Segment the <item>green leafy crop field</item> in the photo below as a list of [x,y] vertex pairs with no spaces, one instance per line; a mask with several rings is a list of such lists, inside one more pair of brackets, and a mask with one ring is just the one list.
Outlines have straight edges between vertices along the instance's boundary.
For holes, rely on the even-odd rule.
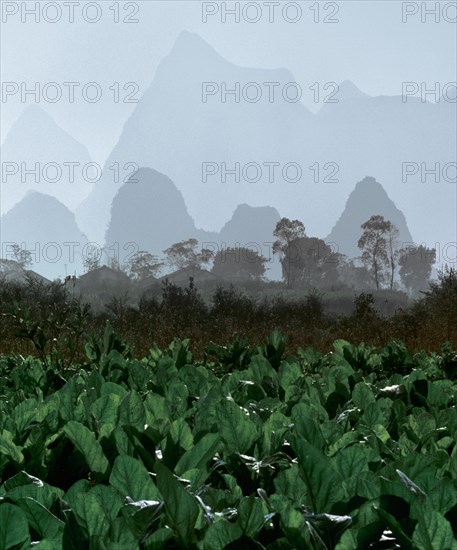
[[298,349],[294,355],[285,356],[285,339],[275,332],[260,346],[249,347],[243,339],[235,337],[226,347],[210,343],[202,360],[193,359],[187,340],[176,340],[166,349],[153,348],[144,360],[131,358],[127,348],[108,326],[103,339],[86,345],[87,361],[61,372],[33,357],[3,356],[0,362],[0,549],[141,549],[192,548],[214,550],[226,548],[311,549],[457,549],[457,355],[448,343],[437,353],[412,354],[398,341],[380,349],[336,340],[331,353],[321,354],[312,349]]

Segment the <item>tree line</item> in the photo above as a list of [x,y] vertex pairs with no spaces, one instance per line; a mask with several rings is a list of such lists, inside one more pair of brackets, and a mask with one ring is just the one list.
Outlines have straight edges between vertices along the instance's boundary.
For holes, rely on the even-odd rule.
[[[281,263],[283,281],[291,288],[314,288],[330,290],[345,288],[369,289],[398,288],[400,282],[410,295],[427,287],[436,258],[436,250],[422,245],[401,246],[398,228],[390,221],[379,215],[374,215],[361,226],[361,236],[358,241],[360,256],[351,258],[334,250],[332,243],[307,235],[303,221],[284,218],[277,222],[273,234],[276,239],[271,250]],[[144,250],[134,255],[126,268],[131,277],[138,280],[151,276],[157,277],[165,266],[174,269],[200,269],[208,267],[212,273],[223,278],[235,280],[265,280],[270,260],[253,248],[240,247],[228,247],[216,253],[208,249],[200,248],[197,239],[189,239],[174,244],[164,251],[164,261]]]
[[302,221],[283,218],[277,223],[274,234],[277,239],[273,246],[274,250],[280,257],[283,279],[289,286],[299,286],[323,288],[337,288],[339,283],[348,286],[351,280],[357,288],[396,288],[399,279],[410,294],[415,294],[418,290],[426,288],[430,279],[432,267],[436,260],[436,250],[422,245],[402,246],[399,240],[399,230],[392,222],[379,215],[374,215],[361,225],[362,234],[357,243],[361,253],[358,257],[352,259],[332,249],[332,243],[327,243],[321,239],[307,236]]
[[[410,295],[426,288],[430,279],[432,267],[436,260],[436,250],[422,245],[400,246],[398,228],[390,221],[379,215],[374,215],[361,226],[361,235],[357,243],[361,253],[357,258],[351,258],[335,250],[333,244],[316,237],[308,236],[303,221],[284,218],[278,221],[273,232],[275,239],[272,249],[273,253],[280,261],[283,281],[290,288],[314,288],[326,290],[337,290],[347,288],[362,290],[388,288],[397,289],[400,282]],[[163,252],[163,259],[145,250],[137,252],[122,266],[117,258],[110,258],[109,267],[125,272],[131,279],[139,281],[150,277],[157,278],[167,266],[170,270],[188,269],[192,270],[206,268],[219,277],[232,280],[246,280],[265,281],[270,260],[253,248],[237,246],[225,248],[216,252],[207,248],[200,247],[197,239],[191,238],[173,244]],[[12,255],[17,264],[24,268],[31,266],[31,253],[15,244],[12,249]],[[101,252],[94,248],[84,258],[84,267],[87,273],[101,267]]]

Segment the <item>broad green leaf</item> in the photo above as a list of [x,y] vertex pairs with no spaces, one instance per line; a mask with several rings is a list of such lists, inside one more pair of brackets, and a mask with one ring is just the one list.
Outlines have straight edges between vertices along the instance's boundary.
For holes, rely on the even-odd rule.
[[351,344],[347,341],[343,339],[338,339],[333,342],[333,346],[335,353],[343,357],[344,355],[344,350],[347,348],[352,348]]
[[13,434],[7,430],[3,430],[0,434],[0,454],[4,454],[6,456],[11,458],[15,462],[21,464],[24,462],[24,457],[22,453],[22,448],[16,445],[13,440]]
[[75,497],[73,511],[80,526],[89,537],[96,536],[105,537],[110,529],[110,522],[102,506],[99,496],[96,493],[90,492],[88,493],[80,493]]
[[165,393],[167,407],[170,412],[171,418],[173,420],[180,418],[186,413],[188,406],[188,401],[189,393],[187,387],[182,383],[178,381],[172,381],[166,386]]
[[375,402],[376,400],[372,390],[370,388],[365,382],[360,382],[356,384],[352,393],[352,400],[355,406],[363,410],[366,409],[369,404]]
[[291,363],[283,362],[280,367],[278,371],[278,377],[280,385],[285,391],[291,386],[299,379],[303,376],[303,371],[298,363]]
[[132,446],[126,433],[123,427],[119,426],[115,427],[110,436],[110,439],[114,440],[119,455],[130,455],[132,452]]
[[90,493],[96,496],[105,515],[110,521],[114,520],[117,516],[120,509],[122,508],[124,500],[123,499],[114,488],[105,485],[97,485],[90,490]]
[[450,457],[449,469],[454,479],[457,479],[457,445],[456,445],[453,450]]
[[427,402],[431,405],[442,407],[447,407],[449,403],[453,400],[453,394],[455,390],[455,384],[450,380],[438,380],[429,384],[428,391]]
[[205,534],[202,546],[203,550],[222,550],[241,537],[243,533],[238,524],[231,523],[223,519],[211,525],[210,525]]
[[33,549],[37,548],[40,550],[61,550],[62,548],[62,541],[60,540],[54,540],[42,539],[42,540],[36,543],[34,542]]
[[420,550],[437,550],[435,549],[457,550],[457,541],[453,533],[451,525],[439,512],[430,509],[426,509],[423,516],[421,516],[413,534],[413,539],[414,547]]
[[197,412],[195,416],[195,423],[193,432],[195,437],[205,434],[212,431],[216,431],[218,427],[217,411],[220,403],[224,398],[222,394],[219,381],[209,389],[208,393],[201,398],[197,403]]
[[64,523],[37,501],[30,497],[26,497],[18,500],[17,503],[25,513],[30,526],[42,537],[50,540],[59,539],[63,535]]
[[422,486],[422,478],[429,478],[432,474],[436,479],[438,473],[436,461],[431,454],[422,454],[412,453],[404,457],[398,457],[391,469],[392,476],[391,477],[399,480],[398,475],[395,470],[398,469],[405,473],[408,477],[425,490],[425,487]]
[[210,470],[203,468],[196,468],[187,470],[179,476],[189,482],[189,486],[192,491],[195,491],[202,486],[210,475]]
[[178,370],[175,365],[173,359],[170,357],[164,357],[158,360],[156,375],[156,383],[161,389],[166,390],[167,387],[172,380],[178,378]]
[[164,527],[159,529],[153,533],[145,540],[144,545],[145,550],[160,550],[165,547],[166,542],[173,537],[173,532],[169,527]]
[[152,425],[154,422],[160,419],[164,419],[168,420],[170,416],[170,412],[167,407],[166,402],[164,397],[158,394],[148,393],[145,399],[144,404],[146,411],[146,419],[147,423]]
[[135,535],[138,540],[142,540],[149,534],[157,528],[157,523],[156,523],[164,512],[163,507],[163,502],[155,501],[141,501],[137,502],[131,502],[125,507],[123,511],[131,530]]
[[173,421],[170,427],[168,435],[170,437],[174,444],[179,445],[183,449],[187,451],[191,449],[193,444],[193,435],[188,423],[182,417],[178,419]]
[[384,425],[384,419],[381,408],[377,402],[368,403],[362,416],[360,422],[361,425],[365,425],[373,429],[376,425]]
[[376,498],[380,496],[380,485],[378,476],[374,472],[370,471],[362,471],[356,478],[356,484],[355,493],[359,496],[371,500]]
[[89,430],[86,426],[77,422],[71,421],[64,426],[64,432],[73,443],[77,449],[83,456],[88,466],[92,472],[99,473],[103,475],[107,473],[109,467],[109,463],[104,454],[101,445],[96,439],[94,433]]
[[436,421],[434,417],[429,413],[425,410],[415,408],[412,415],[411,413],[407,418],[407,425],[413,433],[420,440],[425,440],[436,428]]
[[230,492],[230,494],[234,496],[237,500],[241,499],[243,494],[241,489],[237,483],[236,479],[233,475],[229,474],[222,474],[222,478],[223,478]]
[[107,544],[108,545],[104,548],[99,549],[102,550],[124,550],[127,548],[130,550],[140,550],[140,546],[139,545],[136,541],[132,540],[130,540],[128,546],[126,546],[124,542],[115,542],[110,539]]
[[293,407],[291,414],[291,418],[294,423],[295,429],[298,434],[315,447],[321,450],[324,449],[325,441],[319,426],[318,413],[315,407],[304,403],[299,403]]
[[34,418],[35,421],[41,423],[46,419],[46,421],[51,428],[56,430],[58,426],[59,416],[59,401],[58,394],[53,394],[46,399],[48,400],[38,403]]
[[219,432],[226,445],[226,452],[231,453],[237,452],[241,454],[246,453],[256,440],[258,436],[256,424],[254,424],[240,407],[233,401],[226,399],[222,401],[217,409],[217,417],[219,425]]
[[317,449],[307,442],[298,437],[293,437],[291,442],[294,449],[297,454],[302,478],[307,487],[307,501],[314,513],[330,513],[333,504],[340,501],[343,495],[340,480],[332,467],[328,458]]
[[162,450],[163,462],[170,470],[174,470],[177,462],[184,452],[192,447],[193,439],[192,432],[189,426],[183,417],[180,417],[172,422],[164,443],[162,443]]
[[109,480],[111,485],[118,490],[122,497],[130,497],[133,501],[148,500],[162,500],[160,493],[143,464],[136,459],[125,455],[120,455],[115,460]]
[[[59,406],[59,415],[65,422],[70,421],[84,421],[86,411],[82,400],[76,398],[79,396],[81,389],[77,386],[76,378],[71,380],[58,392]],[[81,384],[84,382],[81,379]]]
[[120,550],[135,550],[139,547],[137,538],[129,527],[129,519],[124,517],[117,517],[112,523],[110,531],[110,547],[117,548]]
[[143,403],[137,392],[131,390],[123,399],[120,405],[120,409],[119,423],[136,427],[139,429],[144,429],[145,421],[146,418]]
[[156,467],[157,475],[157,484],[160,491],[164,498],[167,515],[175,529],[178,536],[182,543],[189,545],[194,536],[194,527],[199,514],[199,510],[196,499],[190,494],[164,465],[157,463]]
[[366,451],[366,446],[356,444],[349,447],[344,448],[335,455],[334,462],[335,467],[343,480],[358,475],[364,471],[368,471],[368,455]]
[[73,484],[67,491],[65,494],[64,500],[72,506],[72,504],[76,498],[79,493],[88,493],[90,489],[90,484],[88,480],[84,479],[80,479]]
[[265,522],[265,518],[266,510],[262,500],[251,495],[252,496],[243,498],[238,507],[238,517],[237,522],[243,533],[255,541]]
[[373,431],[376,436],[381,442],[385,444],[390,438],[390,435],[386,428],[381,424],[377,424],[372,427]]
[[211,373],[205,368],[201,366],[190,365],[186,365],[179,369],[179,379],[185,384],[189,391],[190,395],[195,396],[203,396],[209,389],[211,380],[210,377]]
[[93,403],[90,408],[92,414],[95,418],[100,430],[100,436],[104,436],[108,437],[116,425],[118,418],[118,412],[119,404],[121,400],[120,396],[112,393],[105,395],[103,395]]
[[346,530],[342,535],[335,547],[335,550],[354,550],[358,545],[354,530]]
[[144,391],[148,386],[148,384],[151,380],[151,369],[147,365],[140,361],[135,360],[130,363],[128,373],[129,373],[128,380],[129,387],[137,391]]
[[128,394],[127,390],[122,386],[113,382],[106,382],[102,385],[101,390],[101,396],[112,394],[119,396],[121,400],[122,399]]
[[328,455],[332,456],[339,452],[343,449],[346,448],[359,440],[361,436],[357,431],[353,430],[345,433],[339,438],[338,438],[336,442],[330,445]]
[[275,494],[270,496],[269,500],[273,510],[280,514],[280,524],[283,531],[286,535],[289,541],[294,545],[293,548],[312,548],[307,537],[307,528],[303,512],[296,509],[287,498],[282,495]]
[[176,465],[175,469],[175,473],[179,475],[183,474],[186,471],[192,469],[205,469],[208,463],[214,456],[219,446],[220,438],[218,434],[209,433],[204,436],[185,453],[180,459]]
[[304,504],[306,500],[306,493],[307,489],[306,485],[299,474],[299,468],[298,464],[292,464],[290,468],[280,471],[274,479],[274,484],[276,493],[287,496],[297,506]]
[[425,491],[427,493],[429,501],[437,511],[444,515],[455,506],[457,505],[457,482],[451,483],[448,478],[437,480],[435,476],[430,475],[429,477],[420,479],[422,483],[426,482]]
[[252,372],[252,380],[261,387],[265,386],[268,381],[271,389],[277,387],[278,383],[278,375],[276,371],[267,359],[261,355],[254,355],[251,359],[248,371]]
[[3,487],[6,495],[11,499],[15,501],[21,498],[30,497],[49,509],[58,497],[62,497],[64,493],[61,489],[49,485],[38,478],[30,475],[26,471],[22,471],[17,474],[5,482]]
[[44,485],[43,481],[36,477],[31,475],[24,471],[20,471],[15,475],[4,482],[5,491],[9,491],[17,487],[28,485],[32,485],[36,487],[43,487]]
[[17,506],[6,503],[0,503],[0,548],[3,550],[7,550],[25,543],[29,537],[29,529],[26,515],[22,509]]
[[12,418],[16,425],[17,433],[22,434],[23,430],[27,427],[35,416],[37,412],[37,400],[33,398],[24,400],[16,406],[12,413]]
[[270,455],[281,450],[286,434],[290,428],[290,419],[280,412],[275,410],[263,424],[261,428],[261,448],[264,455]]
[[367,447],[357,444],[356,444],[349,447],[347,447],[338,452],[332,459],[334,467],[340,476],[342,482],[348,493],[346,497],[351,498],[358,494],[357,489],[361,474],[364,473],[369,473]]
[[348,515],[343,516],[327,514],[310,514],[306,513],[305,516],[307,526],[310,532],[311,537],[317,545],[323,543],[325,548],[334,548],[341,535],[352,523],[352,518]]

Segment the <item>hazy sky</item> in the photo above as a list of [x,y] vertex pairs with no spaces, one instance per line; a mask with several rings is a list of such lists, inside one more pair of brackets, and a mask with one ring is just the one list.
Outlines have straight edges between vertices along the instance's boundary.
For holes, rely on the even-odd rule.
[[[395,0],[379,1],[299,2],[303,14],[295,24],[285,21],[281,13],[286,4],[289,20],[299,16],[292,2],[252,2],[244,18],[242,8],[247,2],[240,3],[240,23],[235,22],[233,16],[227,15],[227,22],[222,22],[222,5],[233,9],[235,2],[206,3],[193,1],[147,0],[136,2],[74,2],[74,23],[69,22],[69,8],[64,8],[60,22],[50,23],[43,20],[44,6],[48,4],[44,17],[55,18],[54,2],[39,1],[41,22],[36,23],[33,16],[24,14],[24,6],[30,10],[37,2],[9,2],[2,0],[1,82],[33,83],[66,82],[98,82],[103,92],[103,100],[92,104],[85,101],[76,93],[74,103],[69,103],[67,97],[54,104],[41,100],[39,105],[51,114],[61,127],[86,146],[95,161],[103,162],[115,144],[126,120],[135,104],[115,103],[109,87],[118,82],[121,88],[127,81],[136,83],[139,91],[134,97],[139,97],[152,81],[158,64],[168,54],[180,32],[184,30],[198,33],[227,60],[242,66],[264,68],[289,68],[304,91],[303,102],[309,109],[316,110],[310,86],[315,82],[339,82],[348,79],[369,95],[401,95],[402,82],[409,81],[444,84],[456,80],[456,23],[445,21],[456,18],[455,2],[442,2],[438,23],[433,15],[426,15],[426,22],[421,22],[421,12],[409,16],[405,24],[402,20],[403,1]],[[15,95],[1,103],[2,140],[25,106]],[[220,12],[202,21],[202,10],[216,9]],[[83,19],[84,9],[89,19],[101,14],[100,22],[90,23]],[[130,14],[140,22],[128,24],[121,21]],[[338,19],[338,23],[324,23],[323,18]],[[113,23],[117,8],[121,22]],[[247,22],[257,15],[262,18],[256,23]],[[416,3],[408,2],[408,10],[413,11]],[[274,22],[268,21],[274,7]],[[7,15],[11,11],[17,8],[20,13]],[[436,2],[426,2],[430,9]],[[26,17],[26,22],[21,22],[21,15]],[[29,96],[29,105],[35,101]]]

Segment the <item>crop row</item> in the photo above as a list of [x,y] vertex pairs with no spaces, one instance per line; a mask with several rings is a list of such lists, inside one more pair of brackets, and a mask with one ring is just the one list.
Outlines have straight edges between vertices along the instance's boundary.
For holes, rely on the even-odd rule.
[[296,355],[284,357],[285,338],[274,332],[262,346],[250,347],[238,337],[226,346],[209,345],[203,361],[194,361],[187,341],[175,341],[166,349],[153,348],[144,360],[136,360],[108,326],[103,340],[86,345],[87,361],[63,373],[33,357],[2,357],[0,361],[0,549],[38,548],[43,549],[126,549],[195,548],[212,550],[237,547],[279,549],[306,548],[348,550],[358,548],[457,549],[457,356],[448,344],[438,353],[412,355],[401,343],[393,342],[381,350],[337,340],[328,355],[298,348]]

